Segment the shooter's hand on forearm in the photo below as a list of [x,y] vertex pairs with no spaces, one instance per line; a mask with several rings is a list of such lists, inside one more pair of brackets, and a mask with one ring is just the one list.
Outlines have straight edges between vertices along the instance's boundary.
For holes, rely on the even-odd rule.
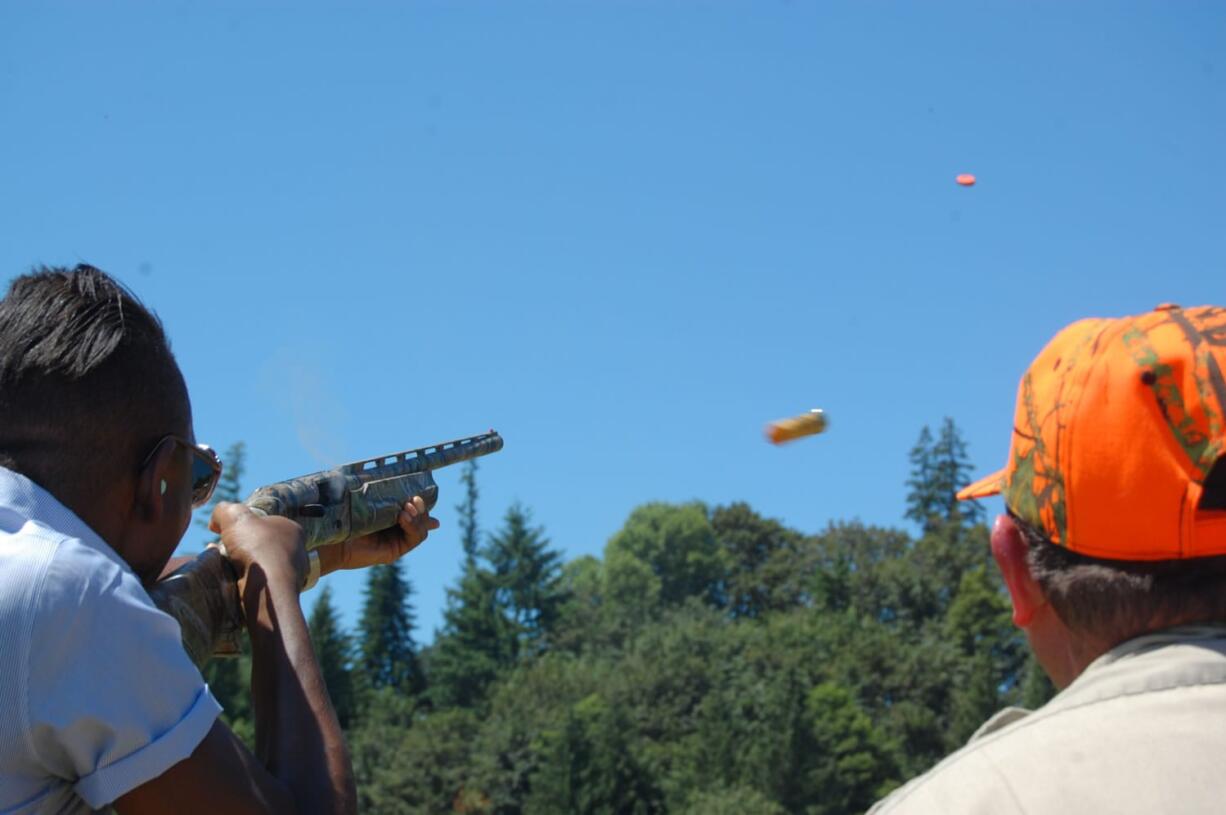
[[428,514],[425,502],[421,497],[415,497],[403,505],[397,519],[397,525],[373,534],[358,537],[339,543],[323,546],[316,550],[320,558],[321,575],[342,569],[354,569],[392,563],[416,547],[426,539],[430,531],[439,527],[439,521]]

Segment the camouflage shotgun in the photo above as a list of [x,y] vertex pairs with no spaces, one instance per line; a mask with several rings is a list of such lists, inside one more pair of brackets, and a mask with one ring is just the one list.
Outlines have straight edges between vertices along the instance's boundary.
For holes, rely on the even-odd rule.
[[[499,451],[504,444],[500,435],[492,430],[481,435],[364,460],[255,489],[244,503],[257,513],[287,517],[302,525],[308,550],[394,527],[403,504],[418,495],[431,510],[439,494],[431,471]],[[214,655],[236,654],[243,623],[238,597],[236,575],[220,549],[213,546],[154,586],[149,592],[156,605],[180,622],[184,647],[197,666],[202,666]]]

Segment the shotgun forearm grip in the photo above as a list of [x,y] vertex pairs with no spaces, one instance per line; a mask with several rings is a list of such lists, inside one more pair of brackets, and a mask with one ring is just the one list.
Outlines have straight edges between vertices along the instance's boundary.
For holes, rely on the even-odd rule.
[[236,575],[232,566],[216,547],[209,547],[197,557],[154,585],[149,593],[155,604],[179,622],[184,648],[197,667],[203,667],[213,655],[238,655],[239,640],[243,627]]

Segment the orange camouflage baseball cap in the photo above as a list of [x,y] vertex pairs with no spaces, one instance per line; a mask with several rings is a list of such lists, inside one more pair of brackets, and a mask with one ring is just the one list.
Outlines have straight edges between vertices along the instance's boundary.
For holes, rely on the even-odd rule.
[[1202,506],[1203,488],[1220,459],[1214,482],[1226,476],[1226,308],[1208,306],[1184,309],[1167,303],[1143,315],[1113,319],[1085,319],[1064,328],[1040,353],[1023,376],[1019,387],[1009,460],[1005,468],[959,491],[958,499],[974,499],[1002,493],[1007,508],[1057,544],[1092,557],[1121,560],[1169,560],[1226,554],[1226,510]]

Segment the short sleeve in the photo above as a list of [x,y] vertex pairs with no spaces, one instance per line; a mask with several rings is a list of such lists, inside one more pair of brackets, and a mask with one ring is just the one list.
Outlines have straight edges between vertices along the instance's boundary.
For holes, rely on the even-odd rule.
[[134,574],[106,554],[76,541],[61,542],[39,597],[30,646],[27,720],[31,751],[50,774],[75,782],[75,791],[90,807],[99,808],[158,775],[189,756],[211,728],[221,709],[183,649],[177,622],[154,606]]

